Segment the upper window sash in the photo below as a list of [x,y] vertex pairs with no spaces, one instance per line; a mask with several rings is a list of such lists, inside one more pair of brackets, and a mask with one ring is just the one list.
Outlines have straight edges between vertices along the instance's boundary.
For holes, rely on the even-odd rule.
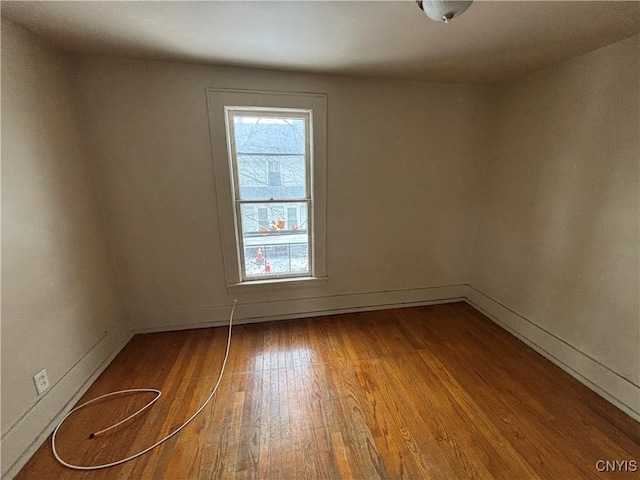
[[[313,151],[312,142],[313,122],[312,111],[308,109],[272,108],[252,108],[230,107],[224,107],[229,157],[230,169],[232,173],[232,186],[235,201],[292,201],[311,200],[313,196]],[[263,152],[249,148],[245,145],[236,145],[236,119],[257,117],[277,120],[281,119],[302,120],[304,127],[304,138],[299,143],[297,151],[285,152]],[[304,179],[304,192],[297,193],[294,189],[281,186],[279,194],[274,194],[275,187],[269,184],[269,177],[272,173],[271,166],[265,169],[265,177],[264,194],[260,195],[259,189],[253,187],[250,199],[246,191],[249,187],[243,184],[240,171],[241,167],[240,162],[242,157],[246,169],[252,159],[269,159],[268,165],[276,160],[280,166],[279,171],[272,170],[281,176],[286,173],[280,164],[282,158],[288,158],[292,160],[288,167],[292,170],[302,167],[301,175]],[[297,156],[299,162],[294,161]]]

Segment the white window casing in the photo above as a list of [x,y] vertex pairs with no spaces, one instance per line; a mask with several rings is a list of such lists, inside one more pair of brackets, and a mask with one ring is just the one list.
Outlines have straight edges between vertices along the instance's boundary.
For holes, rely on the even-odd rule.
[[[222,241],[224,268],[228,288],[258,288],[268,286],[280,288],[285,286],[306,285],[326,280],[326,94],[212,89],[207,89],[207,95],[211,136],[214,172]],[[297,120],[304,119],[306,127],[305,178],[306,195],[302,198],[267,198],[256,200],[241,198],[238,180],[238,164],[233,119],[251,115],[271,117],[291,117]],[[289,222],[291,208],[299,209],[298,220],[307,219],[306,230],[300,230],[308,235],[308,266],[307,271],[251,274],[245,263],[251,260],[246,255],[244,229],[249,225],[264,229],[264,209],[269,206],[270,215],[282,216],[282,222]],[[264,172],[258,172],[260,182],[267,181],[269,185],[280,185],[280,165],[269,161]],[[288,244],[290,264],[292,245]],[[250,212],[251,217],[243,216],[243,212]],[[284,247],[273,247],[283,251]]]

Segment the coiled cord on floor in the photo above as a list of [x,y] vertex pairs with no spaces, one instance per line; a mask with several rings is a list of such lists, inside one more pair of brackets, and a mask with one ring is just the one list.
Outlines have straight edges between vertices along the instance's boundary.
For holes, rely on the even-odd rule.
[[53,453],[58,462],[69,468],[79,470],[96,470],[119,465],[139,457],[147,453],[178,433],[190,423],[208,404],[215,394],[222,380],[226,365],[230,349],[233,319],[238,300],[234,300],[229,320],[228,336],[226,350],[219,377],[215,386],[206,400],[189,419],[169,434],[149,447],[131,456],[112,462],[104,464],[83,466],[71,464],[63,460],[59,455],[56,448],[56,437],[59,429],[66,420],[70,416],[77,411],[104,398],[121,394],[145,392],[150,392],[158,394],[152,400],[143,407],[128,417],[102,430],[90,434],[91,439],[126,422],[141,413],[155,403],[161,397],[161,391],[154,389],[130,389],[111,392],[88,401],[74,408],[63,417],[53,432],[52,437],[52,447]]

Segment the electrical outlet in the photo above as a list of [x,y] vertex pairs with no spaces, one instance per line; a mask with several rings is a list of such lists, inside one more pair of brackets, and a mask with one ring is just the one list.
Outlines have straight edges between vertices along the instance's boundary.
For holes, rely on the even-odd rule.
[[33,378],[34,382],[38,395],[42,395],[49,387],[50,385],[46,370],[47,369],[43,369],[42,371],[36,374]]

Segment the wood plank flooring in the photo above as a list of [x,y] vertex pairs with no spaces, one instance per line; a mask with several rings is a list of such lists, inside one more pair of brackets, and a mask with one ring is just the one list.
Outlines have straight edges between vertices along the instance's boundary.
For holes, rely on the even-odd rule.
[[[469,479],[557,479],[636,478],[637,472],[597,472],[597,460],[640,461],[640,425],[466,304],[454,304],[235,326],[227,372],[213,401],[186,429],[149,454],[120,466],[92,472],[74,471],[57,464],[47,441],[18,475],[18,479],[328,479]],[[114,390],[139,387],[162,389],[162,398],[138,419],[93,440],[87,434],[111,424],[145,403],[151,394],[134,395],[106,400],[78,412],[59,432],[59,452],[69,463],[106,463],[141,450],[177,427],[199,407],[215,383],[225,351],[226,327],[135,336],[84,396],[81,402]]]

